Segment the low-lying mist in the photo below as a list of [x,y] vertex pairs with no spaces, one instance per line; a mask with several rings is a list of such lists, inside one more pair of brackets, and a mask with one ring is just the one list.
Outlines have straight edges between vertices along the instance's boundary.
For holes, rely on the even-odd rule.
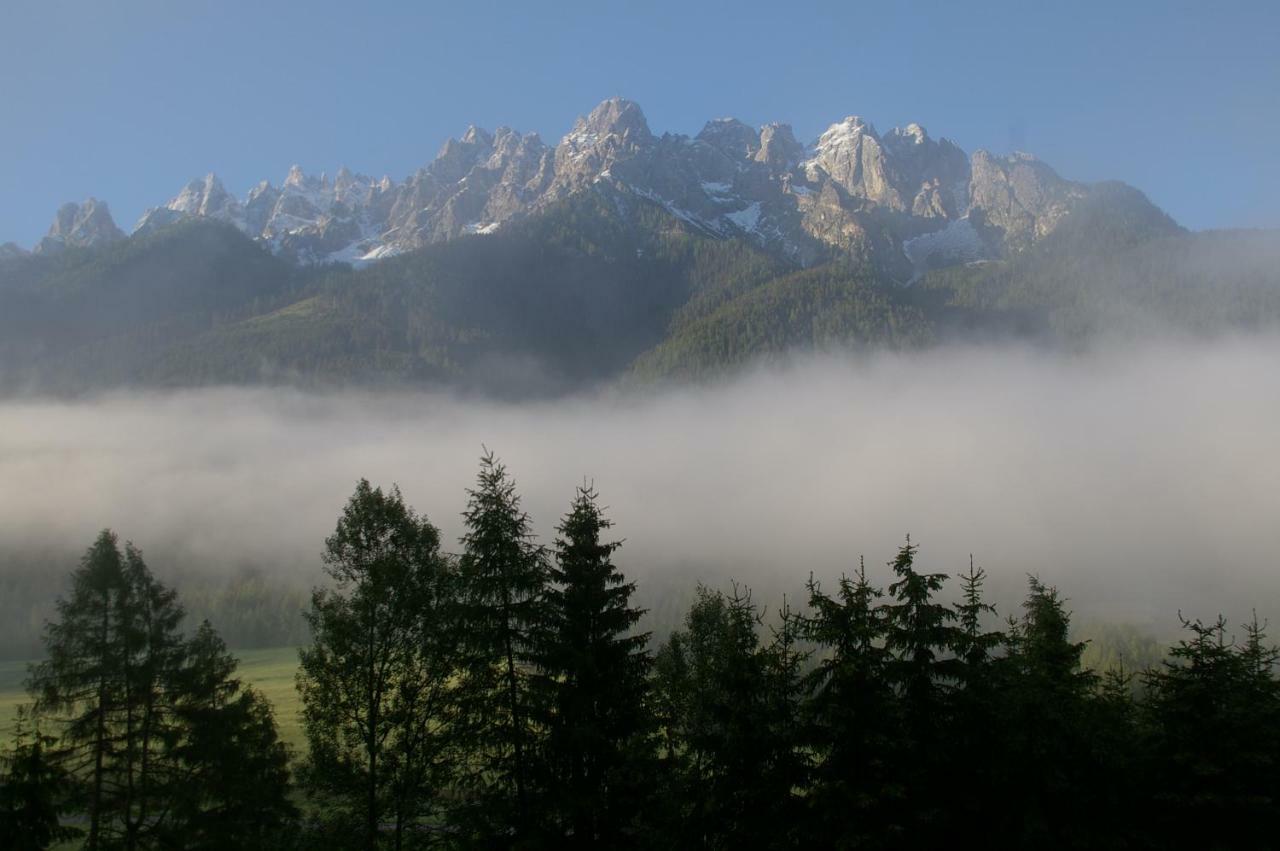
[[254,568],[306,587],[321,580],[319,552],[357,478],[401,487],[406,500],[437,523],[452,549],[482,443],[507,462],[545,543],[583,478],[594,481],[626,542],[618,558],[653,606],[662,589],[739,578],[770,604],[785,590],[795,601],[809,572],[828,577],[856,566],[860,552],[878,579],[906,533],[922,545],[920,565],[953,574],[967,566],[970,552],[987,569],[1003,615],[1016,604],[1029,571],[1061,587],[1079,614],[1147,623],[1167,632],[1180,608],[1188,615],[1280,615],[1280,336],[1120,345],[1068,358],[1025,347],[944,348],[922,353],[815,357],[742,375],[723,383],[515,405],[438,395],[307,394],[277,388],[112,394],[81,401],[22,400],[0,403],[0,552],[66,552],[68,571],[99,528],[110,526],[142,547],[161,578]]

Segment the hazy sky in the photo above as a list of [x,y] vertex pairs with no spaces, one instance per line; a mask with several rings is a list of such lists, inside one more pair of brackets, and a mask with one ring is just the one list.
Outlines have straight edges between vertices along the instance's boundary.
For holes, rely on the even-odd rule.
[[537,131],[552,143],[599,100],[616,93],[640,101],[654,130],[696,133],[707,118],[731,114],[751,123],[788,120],[805,141],[845,114],[861,114],[882,129],[914,120],[968,149],[1030,149],[1071,179],[1126,179],[1190,227],[1279,226],[1280,2],[931,3],[877,2],[788,3],[636,2],[389,2],[252,0],[3,0],[0,17],[0,238],[30,245],[42,235],[59,203],[93,195],[108,201],[119,224],[128,230],[145,207],[165,201],[192,178],[214,169],[237,195],[263,177],[279,183],[291,164],[331,172],[341,165],[398,179],[430,160],[445,139],[473,123]]

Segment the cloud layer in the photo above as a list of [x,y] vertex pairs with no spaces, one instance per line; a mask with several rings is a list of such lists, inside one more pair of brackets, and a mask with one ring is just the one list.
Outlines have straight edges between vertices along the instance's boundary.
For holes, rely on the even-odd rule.
[[809,571],[828,577],[854,565],[860,552],[879,576],[906,532],[922,545],[922,565],[958,573],[971,552],[988,568],[1006,613],[1029,571],[1061,586],[1079,611],[1167,626],[1175,613],[1242,615],[1251,605],[1280,619],[1280,338],[1258,337],[1224,341],[1147,343],[1065,358],[1022,347],[953,348],[859,359],[816,358],[752,373],[721,385],[512,405],[440,395],[311,395],[280,389],[235,389],[108,395],[93,400],[0,402],[0,538],[7,547],[84,549],[98,528],[109,525],[144,548],[161,574],[261,566],[309,584],[319,579],[318,554],[357,478],[400,487],[454,542],[482,442],[504,458],[545,541],[584,476],[595,482],[627,542],[620,560],[648,589],[737,576],[769,595],[784,590],[795,596]]

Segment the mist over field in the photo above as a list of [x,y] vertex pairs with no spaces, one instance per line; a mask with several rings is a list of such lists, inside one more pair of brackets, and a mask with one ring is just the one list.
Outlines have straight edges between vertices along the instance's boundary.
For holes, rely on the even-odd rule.
[[809,571],[833,577],[864,554],[877,577],[906,532],[921,544],[925,567],[955,574],[973,553],[988,570],[1003,613],[1018,596],[1028,571],[1060,585],[1081,613],[1169,626],[1179,606],[1194,614],[1280,612],[1280,574],[1277,570],[1280,462],[1274,438],[1280,417],[1280,337],[1114,345],[1070,358],[1025,347],[946,348],[913,354],[806,358],[784,367],[760,368],[721,384],[514,405],[443,395],[308,394],[286,389],[224,389],[154,393],[116,393],[81,401],[13,400],[0,404],[0,535],[5,551],[67,552],[67,570],[98,529],[108,525],[143,548],[157,573],[181,585],[183,576],[254,568],[304,587],[318,581],[321,546],[358,477],[401,488],[407,501],[434,520],[452,546],[482,443],[496,451],[512,471],[544,542],[583,477],[594,481],[626,541],[619,560],[653,600],[660,588],[735,577],[756,587],[767,603],[784,590],[796,598]]

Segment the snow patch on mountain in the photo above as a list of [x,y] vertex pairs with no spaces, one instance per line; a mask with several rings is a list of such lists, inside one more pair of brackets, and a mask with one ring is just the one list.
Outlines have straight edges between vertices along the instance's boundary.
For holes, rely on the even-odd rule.
[[975,261],[987,258],[987,247],[969,218],[965,216],[949,223],[941,229],[902,241],[902,251],[912,265],[913,275],[909,283],[913,283],[931,268]]

